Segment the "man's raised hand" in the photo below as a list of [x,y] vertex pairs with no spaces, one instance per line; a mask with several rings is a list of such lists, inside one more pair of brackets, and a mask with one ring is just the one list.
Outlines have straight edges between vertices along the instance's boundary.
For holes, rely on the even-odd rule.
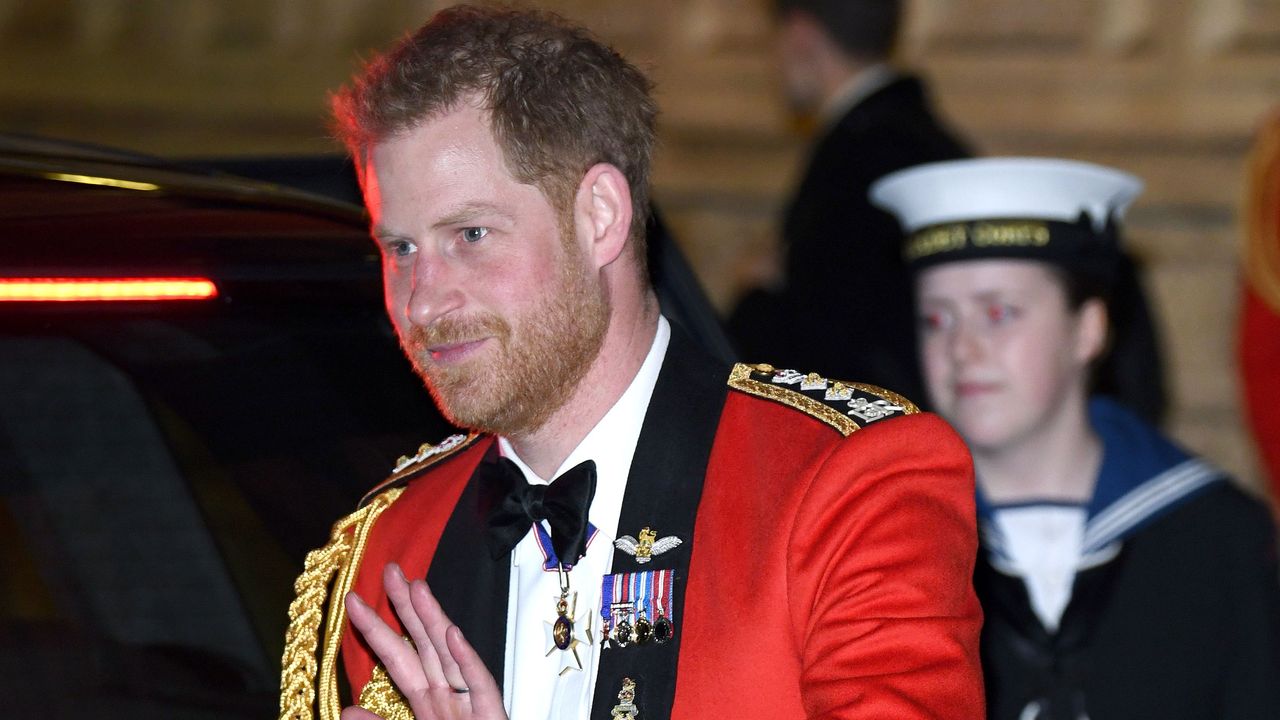
[[[384,588],[411,643],[393,630],[354,591],[345,598],[346,610],[353,626],[365,640],[409,705],[417,720],[446,720],[468,718],[479,720],[507,720],[500,689],[481,659],[456,626],[448,618],[425,582],[421,580],[409,581],[396,563],[389,563],[383,571]],[[378,715],[358,707],[348,707],[342,711],[342,720],[376,720]]]

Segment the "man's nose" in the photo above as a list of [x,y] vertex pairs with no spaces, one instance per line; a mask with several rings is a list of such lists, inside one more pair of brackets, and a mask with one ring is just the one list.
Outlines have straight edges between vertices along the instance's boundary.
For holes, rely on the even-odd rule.
[[459,270],[445,259],[428,252],[419,252],[414,264],[410,280],[411,286],[407,302],[406,315],[413,324],[425,327],[462,307],[464,297],[460,283]]

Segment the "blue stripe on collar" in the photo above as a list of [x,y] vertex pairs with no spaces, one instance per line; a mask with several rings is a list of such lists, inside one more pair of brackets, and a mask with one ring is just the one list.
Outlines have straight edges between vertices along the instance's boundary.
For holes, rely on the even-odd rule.
[[1224,473],[1205,461],[1192,457],[1130,411],[1111,400],[1099,397],[1089,402],[1090,421],[1103,443],[1103,457],[1098,479],[1089,508],[1084,541],[1084,553],[1094,552],[1117,540],[1122,540],[1147,524],[1190,499],[1215,482],[1225,480]]
[[1120,540],[1192,497],[1199,491],[1212,483],[1226,479],[1221,471],[1202,460],[1189,459],[1144,482],[1089,519],[1086,525],[1083,547],[1085,553],[1096,551],[1115,541]]
[[1110,399],[1095,396],[1089,403],[1088,410],[1090,423],[1102,442],[1103,454],[1098,478],[1088,510],[1088,517],[1092,519],[1141,485],[1190,459],[1190,455],[1175,445],[1130,411]]

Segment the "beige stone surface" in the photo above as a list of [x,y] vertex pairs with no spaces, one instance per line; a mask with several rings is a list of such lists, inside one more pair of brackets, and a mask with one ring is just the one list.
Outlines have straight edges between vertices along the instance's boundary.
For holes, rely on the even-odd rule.
[[1170,388],[1178,410],[1193,413],[1210,413],[1217,410],[1236,407],[1237,396],[1234,368],[1236,304],[1235,295],[1238,274],[1233,267],[1191,262],[1160,266],[1151,279],[1152,300],[1157,305],[1169,370]]

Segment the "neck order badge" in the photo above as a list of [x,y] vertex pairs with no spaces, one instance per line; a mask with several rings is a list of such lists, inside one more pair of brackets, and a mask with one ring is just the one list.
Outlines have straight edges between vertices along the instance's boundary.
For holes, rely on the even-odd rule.
[[[591,614],[587,613],[585,621],[581,626],[582,636],[576,634],[579,627],[577,613],[577,592],[570,592],[570,572],[573,566],[565,566],[558,561],[554,550],[541,525],[536,525],[538,542],[544,553],[548,555],[547,563],[552,564],[560,580],[560,594],[556,602],[556,619],[545,623],[549,647],[546,653],[548,656],[557,651],[562,652],[559,674],[563,675],[572,670],[583,671],[583,665],[579,650],[582,645],[590,646],[594,641],[591,628]],[[594,535],[595,529],[592,525],[588,542]]]
[[549,647],[547,655],[557,651],[562,652],[559,674],[584,669],[578,646],[593,644],[590,613],[582,627],[583,635],[578,635],[577,594],[570,591],[570,571],[585,552],[597,530],[587,519],[596,481],[595,462],[588,460],[570,469],[547,485],[530,485],[513,461],[499,456],[490,467],[507,489],[504,498],[488,519],[490,551],[496,560],[509,552],[525,535],[531,526],[544,557],[543,570],[558,572],[560,592],[555,605],[555,619],[546,623]]

